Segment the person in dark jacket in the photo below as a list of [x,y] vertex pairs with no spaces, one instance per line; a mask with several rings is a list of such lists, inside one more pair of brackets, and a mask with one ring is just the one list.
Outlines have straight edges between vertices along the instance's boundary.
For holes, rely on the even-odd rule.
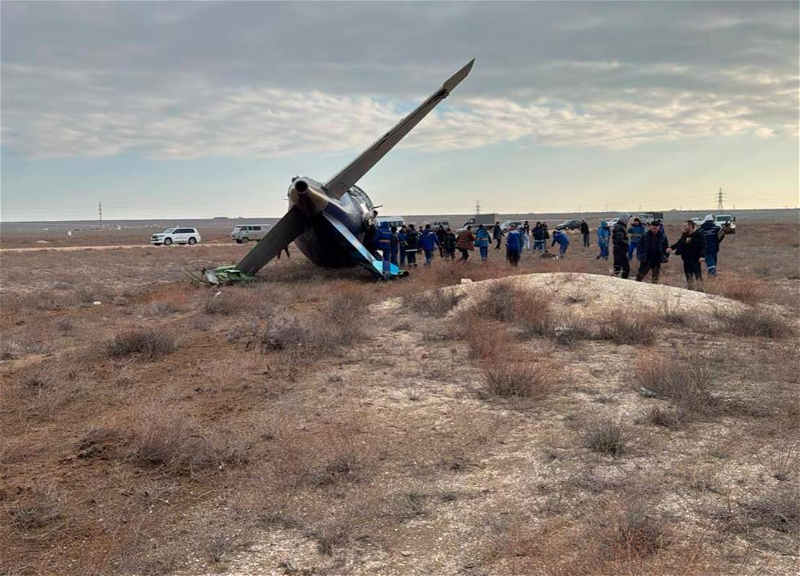
[[534,252],[538,251],[543,253],[546,247],[545,244],[546,243],[545,236],[545,229],[542,225],[542,223],[537,221],[532,231],[533,241],[533,250]]
[[382,222],[380,226],[376,230],[374,237],[374,243],[375,249],[381,251],[382,267],[383,275],[388,275],[390,268],[390,263],[392,243],[392,233],[388,222]]
[[719,246],[724,238],[726,231],[715,224],[713,215],[707,215],[703,223],[700,228],[700,232],[704,235],[706,250],[705,260],[709,276],[715,277],[717,274],[717,265]]
[[580,231],[583,237],[583,247],[590,247],[590,230],[588,224],[585,220],[582,220],[580,226]]
[[684,231],[680,239],[671,248],[676,254],[681,256],[688,289],[693,290],[703,291],[702,280],[702,272],[700,259],[704,257],[706,251],[704,235],[698,229],[697,231],[693,221],[687,220],[684,225]]
[[406,249],[407,247],[406,240],[408,232],[408,227],[404,224],[398,232],[399,246],[399,265],[401,268],[405,266],[406,256]]
[[396,226],[391,226],[391,247],[390,262],[396,266],[398,266],[398,254],[400,247],[400,240],[398,232]]
[[496,243],[495,250],[500,250],[501,246],[502,239],[504,235],[501,227],[499,222],[497,221],[492,230],[492,238]]
[[474,250],[474,244],[476,237],[472,230],[472,226],[467,226],[466,229],[460,232],[457,237],[455,247],[460,251],[461,255],[460,262],[466,263],[469,257],[469,252]]
[[447,233],[442,225],[439,225],[436,231],[436,234],[439,244],[440,257],[446,257],[445,247],[445,241]]
[[668,244],[666,236],[661,230],[660,225],[660,221],[654,219],[649,226],[649,230],[640,237],[637,246],[637,257],[640,263],[638,272],[636,276],[636,281],[642,281],[650,272],[652,284],[657,284],[660,278],[661,266],[668,256]]
[[445,229],[444,244],[444,256],[446,259],[455,260],[456,241],[456,237],[450,228]]
[[418,240],[419,236],[414,224],[410,224],[406,233],[405,246],[406,257],[407,257],[409,267],[417,267],[416,257],[419,246]]
[[544,246],[545,250],[543,251],[547,252],[549,251],[547,246],[547,242],[550,238],[550,235],[547,223],[546,222],[542,222],[543,233],[545,242]]
[[630,267],[628,256],[629,243],[627,231],[627,226],[629,218],[629,214],[621,214],[612,229],[613,265],[614,275],[626,279],[629,277]]

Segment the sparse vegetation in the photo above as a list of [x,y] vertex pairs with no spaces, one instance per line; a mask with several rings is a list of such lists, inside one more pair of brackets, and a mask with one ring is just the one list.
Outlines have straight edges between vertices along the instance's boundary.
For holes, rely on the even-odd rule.
[[[181,265],[195,268],[238,261],[247,246],[199,245],[192,249],[3,254],[0,429],[3,473],[0,572],[85,576],[259,571],[255,562],[268,538],[270,569],[294,574],[371,572],[374,558],[403,570],[499,574],[656,574],[733,574],[765,568],[777,574],[794,570],[797,532],[797,356],[795,335],[797,249],[763,251],[765,230],[742,223],[740,236],[725,241],[720,280],[736,266],[769,270],[758,287],[763,304],[755,308],[670,288],[667,308],[652,285],[605,281],[608,264],[574,244],[567,260],[544,260],[525,252],[519,268],[512,269],[493,251],[489,263],[460,266],[437,260],[431,268],[420,267],[405,281],[374,284],[356,270],[324,270],[294,256],[270,263],[259,283],[208,290],[179,280]],[[180,349],[145,362],[158,347],[122,338],[121,355],[110,354],[116,340],[134,329],[179,337]],[[520,273],[593,271],[508,279],[499,295],[460,282]],[[661,278],[667,285],[684,286],[679,263],[670,262]],[[602,326],[620,305],[631,322],[610,331]],[[91,290],[78,292],[86,275],[107,293],[90,306]],[[652,323],[657,338],[649,349],[641,338],[640,318]],[[780,319],[775,330],[754,324],[753,310]],[[217,291],[234,305],[207,313],[207,303]],[[413,308],[414,294],[440,288],[424,303],[422,312]],[[491,318],[481,313],[483,298],[492,299]],[[655,296],[638,308],[637,290]],[[742,309],[752,316],[728,321]],[[434,528],[436,552],[426,534]]]
[[552,381],[553,375],[540,364],[528,363],[508,363],[503,361],[486,363],[482,368],[486,378],[488,389],[492,394],[506,398],[540,398],[548,394],[552,388]]
[[650,354],[637,361],[636,377],[638,386],[659,396],[671,400],[677,406],[679,419],[712,415],[720,411],[721,403],[711,392],[713,381],[713,371],[707,358],[697,353],[688,353],[678,361],[654,354]]
[[226,464],[244,464],[247,460],[247,446],[240,442],[217,443],[208,437],[187,418],[173,412],[154,408],[143,416],[140,423],[133,430],[131,442],[131,455],[137,463],[143,466],[162,467],[172,473],[189,475],[209,469],[217,469]]
[[625,452],[626,444],[626,436],[621,426],[615,422],[607,421],[603,421],[588,426],[584,436],[584,440],[587,447],[595,452],[616,457],[620,456]]
[[169,333],[152,329],[138,329],[119,333],[110,341],[106,345],[106,351],[109,356],[116,358],[121,358],[133,356],[149,360],[157,360],[173,352],[176,348],[175,340]]
[[403,304],[415,312],[423,316],[440,317],[444,316],[458,304],[459,300],[458,294],[451,290],[439,289],[429,292],[425,292],[416,294],[408,295],[403,298]]
[[723,324],[725,330],[736,336],[749,337],[761,337],[774,339],[790,337],[795,332],[787,323],[772,311],[764,308],[741,308],[733,311],[718,312],[717,317]]

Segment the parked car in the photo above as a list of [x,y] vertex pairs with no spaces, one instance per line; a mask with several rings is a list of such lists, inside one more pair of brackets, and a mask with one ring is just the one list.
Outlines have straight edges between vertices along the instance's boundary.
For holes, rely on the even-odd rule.
[[383,222],[388,222],[389,227],[395,227],[399,230],[405,223],[403,216],[378,216],[375,221],[376,227],[380,227]]
[[500,223],[501,228],[504,233],[510,229],[511,225],[516,225],[520,229],[524,225],[524,221],[517,221],[505,220]]
[[245,243],[249,241],[257,241],[263,238],[270,229],[271,225],[261,224],[254,224],[250,225],[236,225],[231,234],[231,238],[237,243]]
[[434,230],[438,229],[439,227],[440,226],[446,229],[450,227],[450,222],[447,220],[436,220],[430,222],[431,228]]
[[617,217],[614,218],[609,220],[605,221],[609,228],[613,228],[616,223],[618,222],[619,218]]
[[193,245],[199,243],[201,240],[200,232],[195,228],[189,227],[176,227],[172,228],[168,228],[161,233],[151,235],[151,244],[158,246],[162,245],[168,246],[174,244],[186,244]]
[[572,219],[564,222],[556,226],[554,230],[573,230],[580,229],[581,225],[581,220],[576,219]]
[[659,220],[663,222],[664,218],[663,212],[644,212],[640,214],[639,213],[638,217],[643,224],[647,225],[651,222],[655,220]]

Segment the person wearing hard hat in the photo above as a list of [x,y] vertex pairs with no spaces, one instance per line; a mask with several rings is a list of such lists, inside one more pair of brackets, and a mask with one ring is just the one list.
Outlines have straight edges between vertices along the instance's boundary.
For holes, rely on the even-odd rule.
[[707,270],[709,276],[716,277],[717,273],[717,266],[719,246],[725,235],[725,231],[723,230],[715,223],[713,215],[708,214],[704,219],[704,221],[699,230],[704,236],[706,251],[705,259]]

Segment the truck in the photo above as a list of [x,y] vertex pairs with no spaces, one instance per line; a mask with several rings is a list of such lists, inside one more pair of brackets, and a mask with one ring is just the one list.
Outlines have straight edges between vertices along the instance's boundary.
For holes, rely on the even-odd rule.
[[475,228],[482,224],[487,228],[493,227],[496,222],[500,222],[500,215],[495,213],[491,213],[489,214],[478,214],[468,219],[458,230],[460,231],[464,229],[468,226]]

